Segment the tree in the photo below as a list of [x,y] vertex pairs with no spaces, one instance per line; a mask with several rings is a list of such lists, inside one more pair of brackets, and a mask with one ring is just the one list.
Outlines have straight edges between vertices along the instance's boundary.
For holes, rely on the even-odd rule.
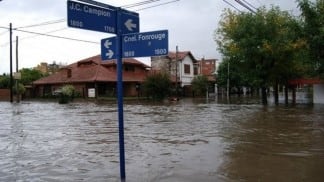
[[307,54],[306,59],[310,65],[309,76],[318,76],[324,79],[324,0],[316,0],[315,2],[311,2],[308,0],[298,0],[298,5],[302,13],[303,31],[303,35],[307,41]]
[[227,83],[229,80],[229,89],[231,92],[232,88],[236,88],[236,90],[240,91],[242,87],[246,87],[251,88],[258,87],[259,83],[259,81],[256,77],[252,77],[254,76],[249,74],[252,73],[247,71],[242,71],[243,69],[242,70],[243,63],[238,61],[231,58],[226,58],[219,64],[217,72],[217,79],[216,79],[218,86],[225,88],[227,88]]
[[[290,70],[293,68],[295,55],[293,55],[304,46],[304,41],[298,37],[299,23],[292,16],[276,7],[272,7],[269,11],[264,8],[259,9],[256,14],[241,12],[235,12],[228,10],[223,13],[223,18],[220,22],[220,27],[215,34],[215,39],[219,46],[219,50],[221,51],[225,58],[231,61],[231,65],[239,65],[237,72],[238,71],[244,84],[251,83],[262,89],[262,100],[263,104],[267,104],[267,97],[266,88],[274,84],[276,85],[281,82],[286,84],[288,79],[292,77],[291,73],[294,73],[295,70]],[[237,83],[238,85],[243,83]]]
[[196,95],[203,95],[207,92],[208,88],[208,80],[207,76],[203,75],[199,75],[195,77],[194,78],[191,83],[192,87],[193,90]]
[[26,89],[23,84],[19,83],[17,88],[15,85],[13,88],[13,90],[15,94],[20,94],[18,95],[23,94],[24,94],[26,90]]
[[169,75],[165,73],[154,73],[154,74],[147,76],[147,77],[144,82],[143,85],[144,92],[149,96],[151,96],[153,100],[163,100],[170,92],[171,84],[171,80]]
[[8,75],[2,74],[4,75],[0,76],[0,88],[10,88],[10,76]]
[[20,83],[21,83],[25,85],[31,84],[32,82],[37,80],[43,77],[43,75],[40,71],[35,69],[24,68],[20,70],[21,74],[21,78]]

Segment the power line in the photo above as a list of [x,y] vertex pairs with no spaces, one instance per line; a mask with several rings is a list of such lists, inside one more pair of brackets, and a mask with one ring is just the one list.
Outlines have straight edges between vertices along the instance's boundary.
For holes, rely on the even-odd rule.
[[7,30],[2,32],[1,31],[0,36],[5,34],[9,32],[9,28],[8,27],[4,27],[0,26],[0,29],[5,29]]
[[5,34],[9,31],[3,31],[5,32],[0,32],[0,36]]
[[7,27],[0,26],[1,29],[5,29],[9,30],[9,28]]
[[[64,28],[63,28],[51,31],[45,33],[41,33],[29,31],[14,29],[17,31],[27,33],[34,34],[35,36],[26,37],[19,39],[21,40],[35,37],[36,36],[46,36],[50,37],[63,39],[76,41],[88,43],[99,44],[98,42],[91,41],[78,39],[66,37],[61,36],[57,36],[48,34],[49,33],[51,33],[59,31],[66,29],[68,28],[66,27]],[[11,42],[7,42],[7,43],[0,45],[2,47],[7,45]],[[0,28],[4,28],[5,27],[0,27]]]
[[[28,25],[15,28],[12,30],[15,30],[19,32],[34,34],[37,36],[45,36],[50,37],[63,39],[77,41],[88,43],[98,44],[100,43],[92,41],[77,39],[67,37],[59,36],[58,36],[47,34],[50,33],[51,33],[59,31],[66,29],[66,28],[56,30],[44,33],[35,32],[31,31],[21,30],[21,29],[48,25],[59,23],[66,21],[65,19],[60,19],[58,20],[53,20],[40,23],[36,24]],[[131,8],[139,6],[147,5],[148,4],[157,2],[162,0],[148,0],[144,1],[136,3],[123,6],[121,7],[127,8]],[[173,0],[171,1],[147,7],[142,8],[135,11],[139,11],[143,10],[160,6],[176,2],[181,0]],[[0,28],[9,30],[9,28],[0,26]],[[24,37],[26,38],[21,38],[23,39],[27,39],[32,37]],[[0,35],[6,33],[7,31],[3,32]]]
[[53,20],[49,21],[36,24],[24,26],[18,27],[16,27],[16,29],[23,28],[28,28],[40,26],[50,25],[58,23],[64,22],[67,20],[63,19],[58,19],[60,20]]
[[[99,44],[99,42],[97,42],[85,40],[72,38],[60,36],[52,35],[46,33],[42,33],[30,31],[23,30],[17,29],[15,29],[16,31],[21,32],[28,33],[41,36],[45,36],[50,37],[63,39],[68,40],[77,41],[82,42],[95,44]],[[63,28],[61,29],[56,30],[49,32],[47,33],[50,33],[60,31],[64,29],[65,29],[67,28]],[[4,28],[7,29],[9,28],[0,26],[0,28]],[[8,44],[7,42],[6,44]]]
[[[54,30],[47,32],[43,33],[46,34],[52,33],[64,30],[68,28],[69,27],[65,27],[63,28],[59,28],[61,29]],[[34,35],[32,36],[20,38],[20,40],[23,40],[36,37],[41,35]]]
[[238,11],[241,12],[241,10],[240,10],[235,6],[226,0],[223,0],[223,1]]
[[31,31],[21,30],[17,30],[15,31],[19,31],[21,32],[33,34],[38,35],[57,38],[63,39],[76,41],[89,43],[98,44],[100,43],[92,41],[78,39],[66,37],[53,35],[48,34],[44,33],[33,32]]
[[181,0],[172,0],[174,1],[170,1],[168,2],[162,3],[155,5],[143,8],[135,10],[135,11],[139,11],[147,9],[156,7],[168,4],[173,3]]
[[138,6],[140,6],[156,2],[161,1],[159,0],[148,0],[140,2],[127,5],[121,6],[123,8],[132,8]]
[[240,0],[234,0],[242,6],[249,10],[250,12],[255,13],[257,13],[255,11],[243,2]]
[[245,0],[241,0],[244,2],[249,6],[255,9],[256,11],[257,9],[257,8],[247,1]]

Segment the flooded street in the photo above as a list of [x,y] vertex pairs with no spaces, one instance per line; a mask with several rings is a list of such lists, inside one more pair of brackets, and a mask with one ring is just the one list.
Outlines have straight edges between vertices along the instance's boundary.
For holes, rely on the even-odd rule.
[[[125,128],[126,174],[127,182],[183,182],[246,181],[324,181],[324,105],[270,106],[263,106],[259,104],[228,104],[212,101],[208,103],[200,101],[185,100],[176,103],[154,104],[125,103],[124,108]],[[0,181],[10,182],[15,181],[106,181],[110,182],[119,181],[119,159],[117,105],[112,103],[75,102],[64,105],[53,102],[25,101],[18,104],[12,104],[0,101]]]

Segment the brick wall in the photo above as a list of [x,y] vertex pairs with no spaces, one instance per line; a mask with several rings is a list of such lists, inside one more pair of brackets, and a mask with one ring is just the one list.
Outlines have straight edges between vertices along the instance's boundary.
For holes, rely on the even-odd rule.
[[7,101],[5,100],[9,101],[10,99],[10,90],[8,89],[0,89],[0,100],[3,101]]

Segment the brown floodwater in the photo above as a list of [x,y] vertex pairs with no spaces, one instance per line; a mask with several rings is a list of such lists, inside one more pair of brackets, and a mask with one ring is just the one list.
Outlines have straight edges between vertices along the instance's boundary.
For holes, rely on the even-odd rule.
[[[226,102],[185,99],[175,103],[124,103],[125,131],[126,173],[127,182],[169,182],[260,181],[324,181],[324,105],[314,105],[302,104],[293,106],[275,105],[263,106],[253,101],[241,101],[230,104]],[[5,102],[0,102],[0,181],[65,181],[103,181],[112,182],[119,181],[119,157],[118,138],[117,107],[115,103],[75,102],[65,105],[61,105],[55,102],[33,101],[25,101],[18,104]]]

